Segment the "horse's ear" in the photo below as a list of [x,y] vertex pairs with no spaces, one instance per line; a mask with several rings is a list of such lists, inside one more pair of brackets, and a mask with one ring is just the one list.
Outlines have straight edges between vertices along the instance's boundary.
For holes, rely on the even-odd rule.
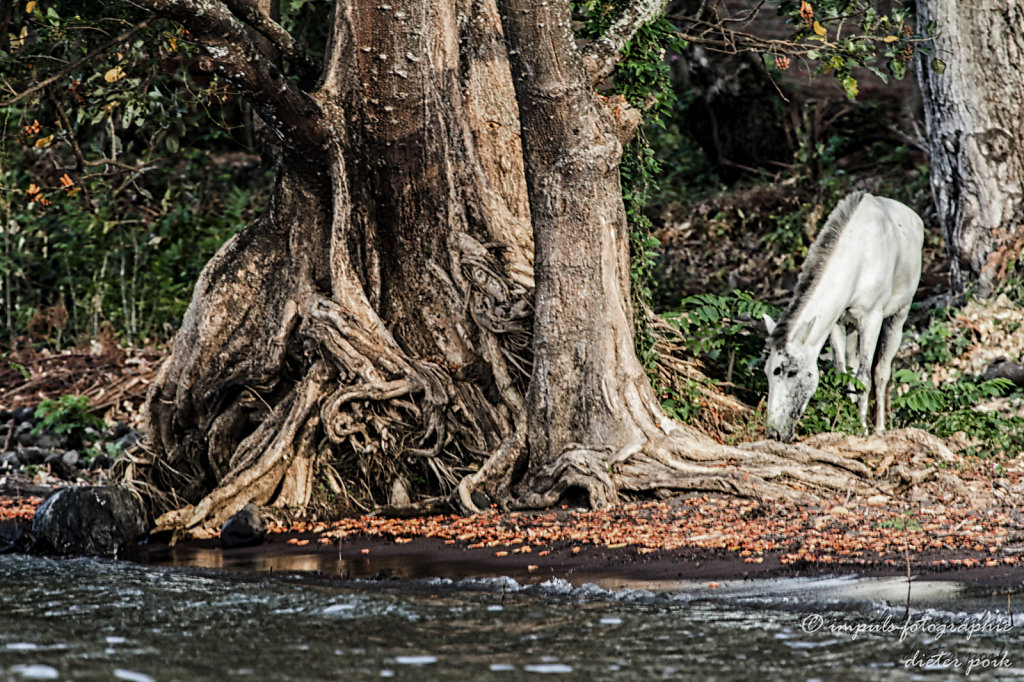
[[808,340],[811,332],[818,318],[815,316],[801,325],[793,337],[794,341],[799,345],[805,344]]
[[768,335],[771,335],[776,327],[776,322],[767,314],[763,314],[763,320],[767,330]]

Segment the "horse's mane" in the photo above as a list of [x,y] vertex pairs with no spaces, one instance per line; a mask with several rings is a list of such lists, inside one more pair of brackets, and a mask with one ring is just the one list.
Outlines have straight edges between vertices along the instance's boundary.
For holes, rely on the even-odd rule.
[[829,216],[824,227],[809,249],[793,295],[786,309],[768,339],[768,347],[779,347],[784,344],[789,335],[792,320],[796,318],[814,285],[820,276],[829,257],[833,253],[839,237],[866,193],[861,190],[850,194],[839,202]]

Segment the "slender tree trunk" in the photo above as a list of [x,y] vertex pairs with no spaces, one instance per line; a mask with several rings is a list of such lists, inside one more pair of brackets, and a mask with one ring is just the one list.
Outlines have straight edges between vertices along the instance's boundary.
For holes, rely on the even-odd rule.
[[1002,279],[1010,262],[1018,259],[1024,244],[1024,108],[1021,104],[1021,94],[1024,90],[1024,71],[1019,67],[1024,56],[1024,5],[994,0],[966,3],[949,0],[918,0],[918,16],[922,26],[936,22],[935,56],[947,64],[942,74],[929,67],[930,56],[924,55],[918,65],[931,155],[931,184],[951,260],[954,289],[961,291],[972,284],[986,294]]

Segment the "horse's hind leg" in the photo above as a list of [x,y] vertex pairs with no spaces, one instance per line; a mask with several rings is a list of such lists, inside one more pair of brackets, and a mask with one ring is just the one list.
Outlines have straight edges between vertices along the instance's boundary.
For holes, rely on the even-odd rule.
[[909,305],[885,320],[879,337],[874,370],[874,383],[876,406],[875,433],[885,431],[885,414],[887,401],[888,385],[891,375],[893,361],[901,343],[903,327],[909,312]]

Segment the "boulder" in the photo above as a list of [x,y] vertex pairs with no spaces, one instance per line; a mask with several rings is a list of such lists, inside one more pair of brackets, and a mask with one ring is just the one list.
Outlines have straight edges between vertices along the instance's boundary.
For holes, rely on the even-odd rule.
[[265,539],[267,526],[265,521],[260,515],[255,506],[250,504],[246,506],[226,521],[221,530],[220,537],[222,545],[225,549],[241,547],[255,546],[263,543]]
[[22,463],[16,451],[4,451],[0,456],[0,464],[6,468],[17,469],[21,467]]
[[148,526],[144,512],[136,497],[126,488],[111,486],[65,488],[57,491],[44,501],[34,515],[32,527],[38,549],[64,555],[122,556],[148,533]]

